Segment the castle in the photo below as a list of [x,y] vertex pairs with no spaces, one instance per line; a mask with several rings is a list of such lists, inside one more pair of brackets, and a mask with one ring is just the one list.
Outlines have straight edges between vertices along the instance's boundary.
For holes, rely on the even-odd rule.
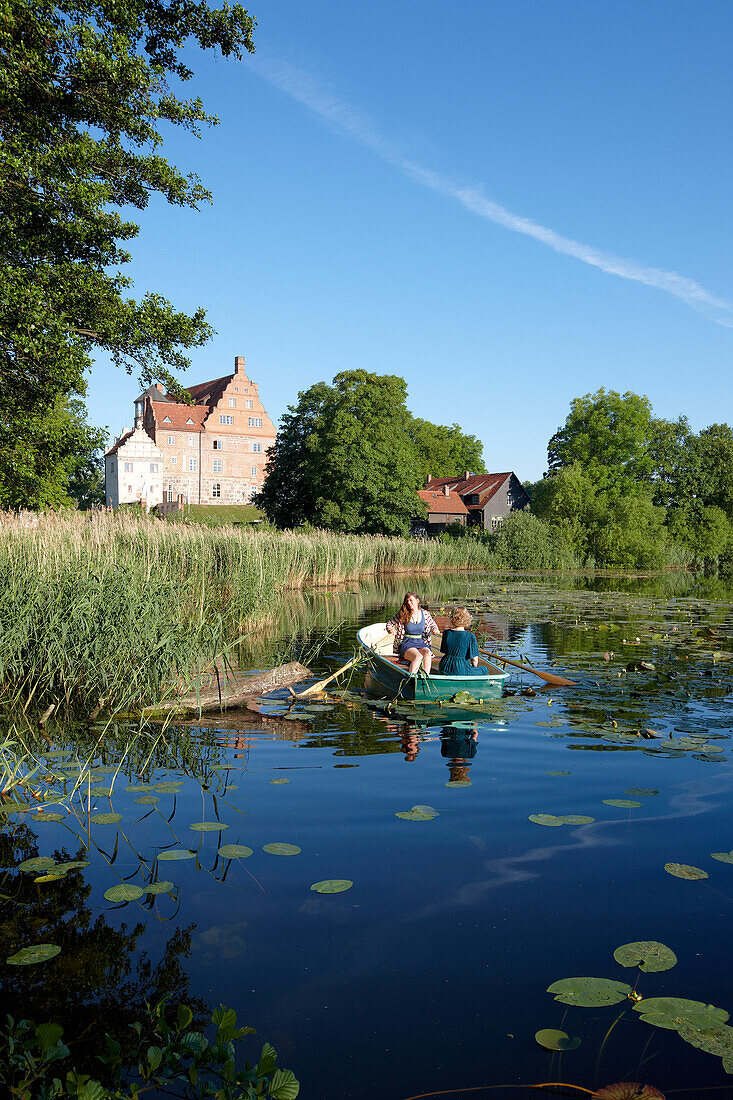
[[233,374],[186,388],[194,404],[179,403],[158,384],[149,387],[135,402],[134,428],[125,430],[105,453],[106,504],[113,507],[129,503],[142,503],[145,508],[176,502],[215,505],[247,503],[262,484],[267,450],[276,440],[276,429],[259,399],[257,384],[246,377],[244,356],[236,356]]

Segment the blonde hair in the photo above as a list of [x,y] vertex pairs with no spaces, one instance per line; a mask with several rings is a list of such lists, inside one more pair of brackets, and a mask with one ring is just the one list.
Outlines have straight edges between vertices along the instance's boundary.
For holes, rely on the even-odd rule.
[[450,617],[450,624],[452,628],[461,627],[467,628],[471,625],[472,617],[465,607],[459,607],[451,610]]

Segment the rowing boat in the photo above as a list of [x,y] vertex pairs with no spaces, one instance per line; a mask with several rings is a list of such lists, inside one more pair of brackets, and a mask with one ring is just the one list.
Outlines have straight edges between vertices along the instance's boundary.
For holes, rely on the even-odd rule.
[[482,662],[487,666],[488,675],[484,677],[441,675],[438,671],[427,675],[421,670],[414,674],[410,674],[407,665],[398,661],[392,650],[393,638],[386,634],[385,623],[376,623],[364,627],[356,633],[361,652],[365,657],[372,677],[390,697],[426,702],[449,699],[461,692],[468,691],[472,697],[484,699],[501,697],[503,683],[508,674],[489,662]]

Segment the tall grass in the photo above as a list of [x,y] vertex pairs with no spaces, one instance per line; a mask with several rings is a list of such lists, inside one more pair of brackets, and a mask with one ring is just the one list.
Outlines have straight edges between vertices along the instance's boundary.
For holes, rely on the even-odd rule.
[[7,700],[61,709],[129,706],[157,700],[172,680],[189,677],[212,661],[229,644],[252,629],[257,618],[272,612],[281,593],[289,589],[336,584],[359,577],[397,572],[487,569],[496,563],[490,548],[470,539],[447,543],[367,536],[348,536],[327,532],[281,533],[166,523],[130,514],[42,514],[25,522],[8,515],[0,516],[0,687]]

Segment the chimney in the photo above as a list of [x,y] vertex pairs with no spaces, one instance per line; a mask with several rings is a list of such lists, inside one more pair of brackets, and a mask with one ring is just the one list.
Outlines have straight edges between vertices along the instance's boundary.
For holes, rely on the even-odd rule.
[[235,356],[234,365],[235,363],[235,374],[245,374],[245,356]]
[[444,494],[447,497],[449,497],[451,492],[450,487],[447,483],[443,488]]
[[160,393],[164,393],[164,389],[163,385],[159,382],[155,383],[155,387]]
[[425,484],[429,485],[432,480],[432,474],[428,473],[427,476],[427,483]]
[[466,480],[469,479],[472,475],[470,471],[465,471],[465,478]]

